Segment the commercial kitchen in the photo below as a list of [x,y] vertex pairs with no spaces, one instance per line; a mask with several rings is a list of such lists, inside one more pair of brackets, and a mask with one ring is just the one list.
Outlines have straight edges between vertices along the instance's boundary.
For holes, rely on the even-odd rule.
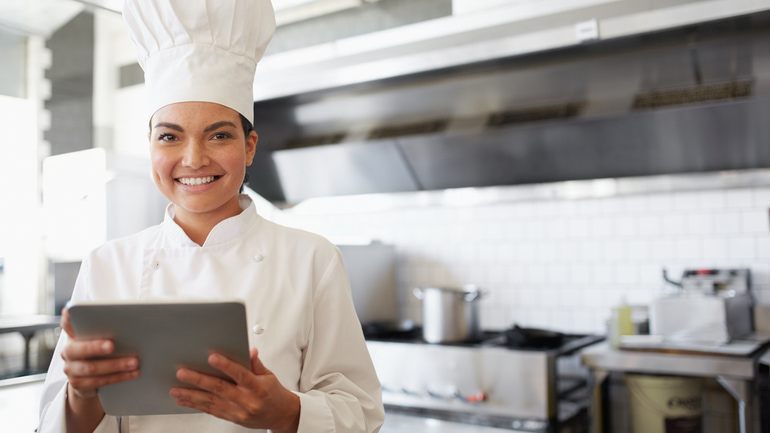
[[[254,86],[255,129],[260,137],[246,190],[265,219],[322,235],[340,247],[349,274],[353,300],[382,389],[387,418],[380,432],[770,432],[770,0],[273,0],[278,28],[257,70]],[[0,113],[5,134],[0,156],[6,165],[0,176],[0,431],[35,432],[42,381],[59,334],[59,315],[70,296],[83,256],[100,244],[161,222],[166,203],[148,175],[147,124],[141,113],[144,79],[121,19],[122,0],[3,0],[0,4]]]

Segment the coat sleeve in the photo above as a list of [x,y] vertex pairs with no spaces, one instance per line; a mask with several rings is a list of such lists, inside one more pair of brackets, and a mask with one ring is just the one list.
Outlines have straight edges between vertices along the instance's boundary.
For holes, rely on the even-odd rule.
[[[68,340],[67,334],[62,332],[57,343],[46,377],[43,388],[40,405],[40,423],[37,433],[66,433],[66,428],[67,378],[63,371],[64,362],[61,356],[61,352]],[[86,289],[88,278],[88,261],[83,261],[73,292],[73,299],[86,299]],[[105,416],[97,427],[94,433],[119,433],[118,421],[115,417]]]
[[299,393],[301,408],[299,433],[358,433],[362,432],[373,433],[379,431],[384,420],[381,387],[366,346],[361,327],[354,309],[346,269],[338,249],[314,290],[312,329],[300,376]]

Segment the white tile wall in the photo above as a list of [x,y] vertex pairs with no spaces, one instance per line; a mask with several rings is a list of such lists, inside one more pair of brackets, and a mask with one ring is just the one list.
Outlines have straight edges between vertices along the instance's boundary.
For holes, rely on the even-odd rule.
[[398,272],[404,318],[419,321],[419,302],[411,296],[411,288],[424,285],[458,285],[473,282],[489,292],[482,302],[482,326],[487,329],[508,327],[515,323],[525,326],[539,326],[571,332],[604,332],[610,309],[624,298],[630,302],[646,304],[657,295],[663,286],[661,271],[665,266],[675,278],[687,267],[750,267],[753,273],[755,293],[760,304],[770,304],[770,188],[737,189],[653,194],[597,199],[503,203],[473,207],[419,207],[378,212],[312,215],[284,212],[278,217],[279,222],[317,232],[331,239],[372,238],[396,245],[399,256]]

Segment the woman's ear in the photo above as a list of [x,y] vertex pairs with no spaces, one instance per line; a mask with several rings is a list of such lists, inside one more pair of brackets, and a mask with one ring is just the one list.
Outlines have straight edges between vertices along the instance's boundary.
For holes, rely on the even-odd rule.
[[252,164],[255,153],[258,140],[258,134],[252,130],[249,135],[246,139],[246,166],[250,166]]

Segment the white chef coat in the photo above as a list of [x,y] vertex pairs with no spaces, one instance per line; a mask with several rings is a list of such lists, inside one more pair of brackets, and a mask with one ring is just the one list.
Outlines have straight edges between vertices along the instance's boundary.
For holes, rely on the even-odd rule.
[[[202,246],[195,244],[173,220],[173,205],[169,205],[163,223],[131,236],[107,242],[84,258],[73,293],[73,300],[100,301],[166,299],[241,299],[246,304],[250,346],[258,348],[261,361],[275,374],[282,384],[300,397],[301,407],[299,432],[377,432],[384,419],[380,385],[373,367],[353,305],[346,270],[339,250],[324,238],[310,233],[277,225],[258,216],[251,199],[242,194],[240,201],[243,212],[216,225]],[[206,414],[196,414],[117,417],[105,416],[95,431],[131,433],[215,432],[222,433],[253,431]],[[67,333],[61,333],[44,386],[39,433],[64,432],[67,379],[62,370],[61,350],[67,341]]]

